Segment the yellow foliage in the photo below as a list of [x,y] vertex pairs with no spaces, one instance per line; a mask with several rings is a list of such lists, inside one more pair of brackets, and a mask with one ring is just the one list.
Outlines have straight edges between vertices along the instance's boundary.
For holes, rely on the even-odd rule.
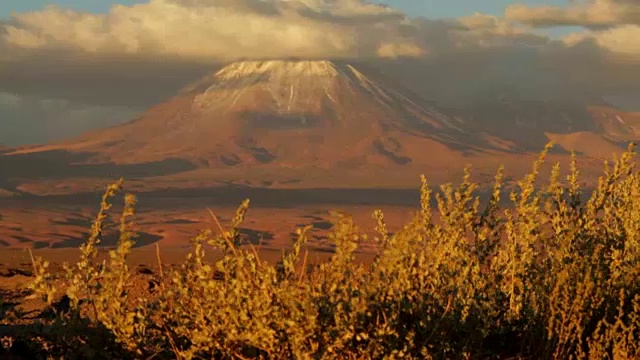
[[[143,298],[132,298],[128,291],[133,285],[126,259],[134,242],[131,218],[136,199],[127,195],[122,216],[120,241],[107,262],[95,263],[96,251],[110,199],[122,185],[109,186],[87,242],[81,248],[80,262],[68,267],[62,288],[71,301],[71,313],[57,315],[64,325],[102,328],[120,348],[117,357],[200,359],[220,358],[309,359],[485,358],[499,356],[559,359],[640,359],[640,175],[634,169],[632,146],[612,167],[607,164],[597,186],[587,198],[580,185],[575,155],[565,180],[557,163],[546,185],[536,186],[548,146],[508,198],[503,200],[503,169],[499,170],[488,198],[481,198],[468,168],[460,185],[443,184],[434,196],[423,175],[420,191],[421,205],[414,218],[394,235],[389,233],[382,211],[375,211],[377,256],[367,267],[355,261],[354,251],[365,237],[349,216],[337,214],[330,238],[337,250],[330,260],[308,273],[303,253],[308,228],[298,230],[296,242],[277,265],[266,264],[252,247],[241,246],[238,231],[250,204],[243,201],[229,229],[220,228],[221,232],[204,231],[193,239],[193,249],[179,268],[162,274],[160,290]],[[33,291],[53,304],[55,280],[47,271],[47,263],[37,259]],[[223,256],[212,264],[204,259],[207,246],[221,250]],[[432,217],[431,198],[437,202],[437,223]],[[90,347],[97,339],[86,332],[83,339]]]

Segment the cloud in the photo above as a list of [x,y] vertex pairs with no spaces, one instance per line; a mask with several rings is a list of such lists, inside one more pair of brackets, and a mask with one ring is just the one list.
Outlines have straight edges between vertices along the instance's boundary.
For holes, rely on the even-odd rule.
[[141,108],[147,107],[167,99],[188,83],[219,67],[218,63],[201,64],[188,61],[181,61],[142,57],[110,56],[89,56],[85,54],[50,52],[37,51],[27,55],[10,58],[0,56],[0,91],[27,96],[64,99],[76,103],[81,103],[107,107],[118,106]]
[[442,44],[438,39],[428,38],[433,31],[443,31],[447,40],[452,40],[456,47],[472,46],[489,47],[509,45],[513,41],[539,40],[540,36],[528,32],[494,16],[479,14],[448,21],[433,22],[408,18],[404,13],[388,7],[359,0],[152,0],[147,3],[131,6],[114,6],[108,14],[90,14],[49,6],[43,10],[15,15],[10,24],[5,24],[2,37],[5,47],[17,54],[38,51],[80,53],[90,56],[103,56],[162,57],[166,59],[207,63],[249,58],[388,58],[430,56],[437,45],[426,40]]
[[493,16],[477,13],[471,16],[462,17],[457,19],[452,23],[446,31],[450,33],[456,48],[464,50],[474,49],[475,50],[479,49],[492,50],[498,48],[518,48],[534,46],[542,46],[548,44],[551,40],[546,36],[532,33],[511,23],[497,17]]
[[145,107],[166,99],[183,85],[229,61],[245,58],[301,58],[394,59],[398,57],[428,58],[454,55],[463,50],[493,51],[499,48],[546,42],[546,38],[530,34],[497,18],[479,14],[458,20],[436,21],[409,18],[399,10],[359,0],[152,0],[147,3],[131,6],[114,6],[108,14],[91,14],[50,6],[38,11],[18,14],[0,25],[0,91],[67,99],[75,102],[109,106],[115,105]]
[[616,61],[627,61],[640,62],[640,2],[636,0],[592,0],[588,1],[582,1],[565,8],[549,6],[532,7],[520,4],[510,5],[505,11],[505,18],[535,27],[574,26],[586,27],[585,31],[568,35],[564,40],[566,46],[573,46],[587,42],[592,42],[605,51]]
[[565,8],[553,6],[545,6],[531,7],[526,5],[518,4],[508,6],[505,12],[505,18],[517,21],[538,27],[559,26],[580,26],[597,28],[624,25],[640,25],[640,3],[635,0],[590,0],[588,1],[580,1],[570,6]]
[[21,96],[10,93],[0,92],[0,117],[1,121],[0,144],[10,146],[33,143],[44,143],[78,135],[82,132],[97,128],[115,125],[133,118],[141,110],[124,107],[106,107],[72,103],[64,100]]
[[564,42],[569,46],[575,46],[587,42],[591,42],[603,49],[609,52],[610,57],[618,61],[623,61],[640,62],[640,26],[636,25],[623,25],[608,28],[604,30],[596,31],[587,31],[571,34],[565,37]]
[[604,27],[624,25],[640,25],[640,2],[633,0],[590,0],[576,2],[572,5],[566,8],[550,6],[544,6],[532,7],[520,4],[516,4],[508,6],[505,11],[505,17],[510,20],[516,21],[538,27],[561,26],[567,26]]
[[[13,19],[14,25],[7,25],[3,42],[18,49],[81,51],[89,54],[150,55],[184,58],[208,62],[250,57],[274,58],[291,57],[306,57],[401,56],[419,52],[409,40],[398,35],[398,27],[407,21],[404,14],[384,6],[371,4],[357,0],[326,1],[314,0],[266,1],[258,0],[152,0],[148,3],[131,6],[114,6],[108,14],[90,14],[49,6],[41,11],[17,14]],[[388,43],[396,44],[391,52]],[[365,36],[369,41],[360,41]]]

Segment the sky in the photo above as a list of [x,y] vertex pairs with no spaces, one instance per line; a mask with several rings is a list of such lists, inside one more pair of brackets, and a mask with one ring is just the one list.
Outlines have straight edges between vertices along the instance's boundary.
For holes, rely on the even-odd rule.
[[487,100],[506,92],[525,98],[588,101],[605,97],[609,99],[624,97],[627,104],[633,104],[640,93],[640,0],[387,0],[387,7],[359,0],[0,0],[0,145],[51,141],[131,119],[146,108],[168,98],[183,86],[226,63],[240,59],[258,59],[287,57],[333,59],[369,62],[404,80],[412,89],[437,102],[456,105]]
[[[435,18],[453,18],[473,14],[477,12],[495,15],[501,15],[506,7],[514,2],[509,0],[489,0],[481,1],[459,0],[387,0],[374,2],[387,4],[411,14]],[[113,4],[131,5],[147,2],[143,0],[101,0],[97,1],[77,0],[4,0],[0,5],[0,17],[8,17],[13,12],[21,12],[38,10],[50,4],[55,4],[62,7],[100,13],[106,13]],[[549,5],[562,6],[567,4],[567,0],[523,0],[518,3],[530,5]]]
[[[375,0],[374,2],[387,4],[414,16],[422,16],[430,18],[453,18],[471,15],[478,12],[498,16],[503,14],[506,7],[514,2],[510,0],[486,0],[482,1],[464,0]],[[38,10],[51,4],[66,8],[97,13],[106,13],[114,4],[129,5],[144,3],[146,0],[103,0],[97,1],[75,0],[6,0],[0,3],[0,18],[7,18],[14,12],[22,12]],[[523,0],[518,3],[534,6],[541,5],[562,6],[567,4],[568,0]],[[565,28],[551,30],[551,35],[560,35],[570,31]]]

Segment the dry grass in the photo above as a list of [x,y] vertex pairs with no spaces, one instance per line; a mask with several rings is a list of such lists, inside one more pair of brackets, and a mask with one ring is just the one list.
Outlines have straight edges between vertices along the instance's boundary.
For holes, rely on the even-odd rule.
[[[34,348],[46,346],[46,358],[226,358],[303,359],[364,358],[458,358],[635,359],[640,357],[640,174],[634,170],[632,147],[612,166],[606,165],[596,190],[586,195],[580,187],[575,157],[565,181],[558,165],[544,186],[537,177],[546,151],[510,197],[512,205],[501,209],[502,171],[497,174],[492,198],[482,205],[468,171],[460,185],[443,185],[437,195],[439,222],[433,221],[429,205],[433,193],[423,176],[420,207],[413,220],[393,235],[388,232],[382,212],[376,211],[378,255],[369,266],[354,261],[354,252],[365,236],[347,215],[337,214],[331,237],[337,250],[330,260],[311,270],[306,265],[306,229],[300,229],[294,246],[273,266],[260,259],[255,248],[240,245],[238,231],[250,203],[244,202],[226,230],[211,213],[215,229],[204,231],[193,239],[193,249],[179,269],[164,269],[159,252],[155,286],[141,294],[126,261],[136,236],[131,230],[136,198],[126,195],[118,246],[103,263],[95,260],[110,199],[121,188],[121,184],[110,186],[78,262],[66,266],[65,277],[55,278],[43,259],[34,259],[33,293],[58,311],[52,319],[35,323],[22,335]],[[208,246],[224,253],[215,263],[204,260]]]

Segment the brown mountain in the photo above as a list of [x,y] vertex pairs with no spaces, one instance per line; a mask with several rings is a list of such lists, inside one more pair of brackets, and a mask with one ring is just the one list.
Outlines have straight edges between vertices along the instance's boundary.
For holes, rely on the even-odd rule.
[[[184,184],[195,179],[230,181],[252,177],[251,184],[308,180],[308,186],[320,186],[325,183],[317,178],[331,177],[338,183],[355,182],[358,177],[375,180],[381,184],[415,184],[415,174],[425,173],[445,179],[468,163],[490,176],[500,162],[524,171],[529,168],[529,159],[540,151],[550,139],[557,143],[562,158],[571,149],[590,158],[610,158],[613,152],[621,152],[620,142],[637,139],[639,118],[635,115],[621,112],[606,106],[591,107],[560,102],[529,101],[507,96],[454,109],[437,108],[401,85],[371,69],[341,62],[321,61],[245,61],[233,63],[186,87],[171,99],[150,109],[137,119],[119,126],[94,131],[73,139],[52,144],[18,149],[2,159],[7,168],[20,169],[8,177],[41,179],[51,175],[77,177],[123,176],[137,178],[162,177],[163,181]],[[94,164],[112,164],[108,168]]]
[[413,94],[390,83],[379,75],[366,75],[350,64],[325,61],[247,61],[234,63],[187,87],[172,99],[150,109],[139,118],[122,125],[89,133],[77,138],[54,144],[22,150],[26,152],[57,150],[91,153],[90,162],[97,163],[131,164],[160,161],[170,158],[183,159],[202,167],[225,167],[273,164],[283,167],[303,167],[311,164],[321,168],[378,164],[444,164],[466,152],[478,151],[485,147],[476,136],[467,132],[463,123],[440,112]]

